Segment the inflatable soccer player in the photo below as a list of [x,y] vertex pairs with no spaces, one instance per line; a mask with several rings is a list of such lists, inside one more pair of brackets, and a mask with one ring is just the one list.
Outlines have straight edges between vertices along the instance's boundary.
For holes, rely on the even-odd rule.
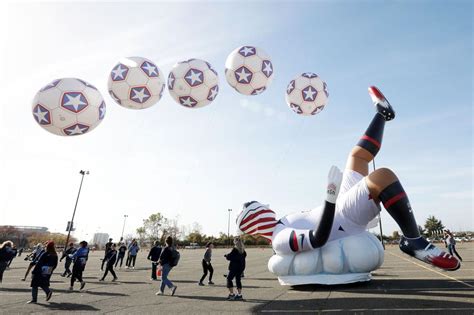
[[[403,252],[424,262],[445,270],[457,270],[461,265],[457,259],[433,245],[421,236],[407,195],[397,177],[390,169],[380,168],[369,174],[369,164],[380,150],[381,146],[385,122],[395,118],[395,112],[383,94],[375,87],[369,87],[369,92],[377,112],[365,133],[350,153],[343,175],[335,166],[330,170],[328,181],[328,193],[324,206],[309,211],[292,214],[277,220],[274,212],[267,206],[255,201],[245,203],[242,211],[237,218],[238,229],[243,233],[262,236],[272,241],[272,245],[276,255],[269,261],[269,269],[279,276],[291,276],[331,274],[348,274],[362,272],[369,272],[378,268],[383,263],[383,251],[378,241],[366,231],[368,223],[380,213],[380,202],[397,223],[403,234],[400,241],[400,248]],[[316,279],[312,282],[299,279],[288,284],[316,283],[339,283],[359,281],[357,277],[352,280],[334,278],[329,281]],[[315,264],[323,266],[310,266]]]

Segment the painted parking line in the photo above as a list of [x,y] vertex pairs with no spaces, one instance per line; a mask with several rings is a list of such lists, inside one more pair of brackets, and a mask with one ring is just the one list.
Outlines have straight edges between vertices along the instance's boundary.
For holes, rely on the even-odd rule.
[[391,255],[399,258],[412,263],[420,267],[425,269],[442,276],[455,281],[463,284],[467,286],[467,287],[474,288],[474,286],[470,284],[456,278],[449,276],[431,268],[429,268],[416,262],[402,256],[389,252],[387,252]]

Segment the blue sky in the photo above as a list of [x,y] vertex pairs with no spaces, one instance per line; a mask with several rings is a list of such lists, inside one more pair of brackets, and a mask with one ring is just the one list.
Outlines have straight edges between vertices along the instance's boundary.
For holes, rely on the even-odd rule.
[[[2,71],[1,91],[4,99],[0,108],[0,173],[0,224],[44,225],[54,230],[63,230],[73,208],[81,169],[92,171],[85,181],[76,219],[78,237],[90,237],[96,231],[108,232],[118,238],[121,231],[123,214],[129,214],[126,233],[130,233],[151,213],[160,211],[169,217],[179,216],[181,224],[201,223],[205,233],[212,234],[227,230],[227,208],[233,208],[233,220],[243,202],[255,199],[268,204],[280,215],[315,207],[323,201],[326,174],[333,163],[343,169],[347,154],[363,132],[373,116],[373,108],[367,93],[368,85],[378,85],[397,110],[397,119],[387,124],[383,146],[376,160],[377,167],[388,166],[398,174],[408,193],[419,224],[429,215],[435,215],[451,229],[474,229],[472,202],[473,171],[472,166],[472,4],[468,1],[383,1],[234,2],[185,3],[50,3],[46,4],[2,3],[0,13]],[[177,105],[167,93],[157,105],[142,111],[127,110],[113,103],[106,91],[107,74],[122,56],[142,56],[154,60],[166,74],[175,62],[195,57],[209,61],[219,73],[221,92],[212,104],[199,110],[190,110]],[[90,134],[70,139],[53,136],[37,126],[31,116],[31,100],[38,89],[53,79],[72,76],[84,79],[100,88],[108,106],[106,120]],[[252,97],[239,95],[226,84],[223,71],[226,57],[234,48],[246,44],[261,46],[272,58],[276,74],[273,83],[265,93]],[[328,83],[329,105],[316,117],[301,117],[289,110],[284,101],[286,86],[293,77],[307,70],[317,73]],[[393,220],[383,212],[382,219],[387,234],[398,228]]]

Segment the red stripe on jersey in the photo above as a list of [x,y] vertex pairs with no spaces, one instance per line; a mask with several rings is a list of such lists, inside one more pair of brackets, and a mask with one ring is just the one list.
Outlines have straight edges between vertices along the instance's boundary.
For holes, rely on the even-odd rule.
[[388,200],[384,203],[384,207],[387,209],[388,208],[395,203],[401,199],[407,196],[405,192],[401,192]]
[[265,213],[274,213],[274,211],[267,209],[265,210],[261,210],[255,213],[250,215],[244,219],[242,221],[240,225],[242,226],[243,225],[253,219]]
[[271,228],[273,228],[276,224],[276,220],[274,223],[265,225],[257,226],[256,228],[249,231],[248,230],[244,231],[245,233],[250,234],[258,232],[258,230],[265,230]]
[[361,137],[362,140],[366,140],[372,143],[379,148],[381,147],[381,143],[376,140],[366,135],[365,135]]
[[298,244],[297,237],[296,233],[291,233],[293,234],[293,240],[292,238],[293,245],[293,249],[294,247],[295,251],[298,251]]
[[242,223],[240,226],[241,229],[248,230],[249,228],[253,228],[255,225],[260,224],[266,222],[277,222],[274,217],[270,217],[266,218],[261,218],[250,223],[247,226],[243,227]]

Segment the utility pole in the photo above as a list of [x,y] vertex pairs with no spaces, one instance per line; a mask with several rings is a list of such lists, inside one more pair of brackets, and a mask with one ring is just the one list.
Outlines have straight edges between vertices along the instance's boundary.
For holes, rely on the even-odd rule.
[[70,235],[71,232],[73,228],[73,224],[78,202],[80,195],[84,177],[85,175],[89,175],[89,171],[80,170],[82,171],[78,172],[82,175],[79,189],[75,205],[73,213],[72,218],[69,225],[68,226],[68,233],[65,246],[64,248],[66,249],[69,241]]
[[231,245],[230,238],[230,215],[232,211],[232,209],[228,209],[228,235],[229,245]]
[[124,240],[123,239],[124,230],[125,226],[126,218],[129,216],[125,214],[124,217],[123,227],[122,230],[120,241]]

